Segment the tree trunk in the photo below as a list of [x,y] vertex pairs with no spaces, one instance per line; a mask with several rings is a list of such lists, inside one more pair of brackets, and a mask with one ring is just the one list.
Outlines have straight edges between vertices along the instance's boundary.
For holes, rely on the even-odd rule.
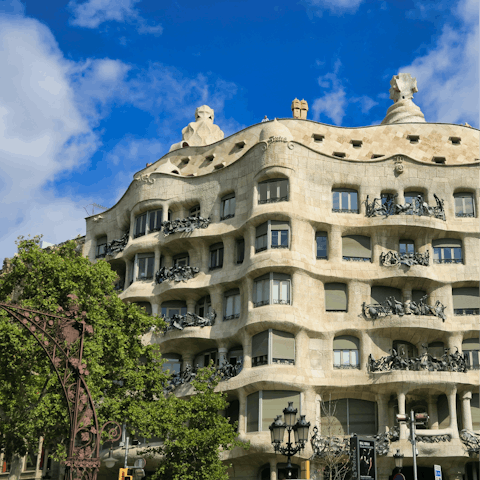
[[16,455],[14,455],[11,462],[11,466],[8,477],[8,480],[19,480],[22,470],[23,459],[20,457]]

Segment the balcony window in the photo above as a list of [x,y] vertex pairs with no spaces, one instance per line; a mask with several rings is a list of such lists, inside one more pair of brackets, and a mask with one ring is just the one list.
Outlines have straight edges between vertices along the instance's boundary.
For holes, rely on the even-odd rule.
[[479,365],[480,342],[478,337],[476,338],[467,339],[462,342],[462,350],[466,357],[469,368],[474,369],[479,369],[480,363]]
[[181,369],[182,361],[182,356],[178,354],[172,353],[162,354],[162,358],[166,360],[165,361],[162,366],[162,370],[166,372],[168,371],[172,374],[176,374],[180,373]]
[[213,312],[211,303],[211,299],[209,295],[203,297],[197,302],[195,310],[196,310],[196,314],[203,318],[207,317],[207,316]]
[[150,302],[135,302],[135,304],[142,308],[147,315],[152,315],[152,307]]
[[201,216],[201,209],[199,204],[189,209],[189,216],[197,218]]
[[290,290],[290,285],[291,283],[290,276],[285,274],[270,273],[255,279],[253,297],[254,307],[258,307],[263,305],[272,304],[291,305]]
[[455,239],[440,239],[438,240],[434,240],[432,243],[434,254],[433,262],[436,264],[449,264],[453,263],[460,264],[462,263],[462,244],[461,240]]
[[409,192],[405,192],[404,195],[405,200],[405,204],[409,204],[412,205],[412,209],[404,213],[408,215],[412,215],[414,214],[413,209],[418,206],[418,203],[422,204],[424,203],[423,194],[422,192],[415,191],[411,191]]
[[358,204],[358,195],[356,190],[348,189],[334,189],[332,192],[332,198],[333,202],[332,211],[335,213],[359,213]]
[[301,414],[300,393],[295,391],[273,390],[275,391],[265,390],[248,395],[247,402],[246,429],[247,433],[261,431],[269,432],[269,427],[277,415],[282,414],[283,409],[288,405],[288,402],[293,402],[293,407],[298,409],[298,414]]
[[316,235],[316,258],[319,259],[328,259],[328,237],[327,232],[317,232]]
[[326,311],[333,312],[347,312],[347,285],[342,283],[328,283],[324,285],[325,291],[325,303]]
[[289,249],[289,237],[290,229],[289,222],[285,221],[277,221],[271,220],[262,224],[256,228],[255,252],[257,253],[266,250],[270,248],[275,249],[282,248]]
[[173,257],[173,263],[175,267],[185,266],[189,266],[189,256],[187,252],[176,255],[176,256]]
[[273,329],[270,329],[252,336],[252,367],[270,364],[284,364],[295,365],[295,338],[293,334]]
[[339,436],[356,434],[357,435],[376,435],[377,431],[377,420],[376,403],[371,401],[351,398],[345,398],[321,403],[321,434],[324,436]]
[[237,361],[243,362],[243,347],[241,346],[236,346],[238,347],[234,347],[228,351],[227,356],[227,362],[231,364],[232,365],[236,365]]
[[445,351],[445,347],[444,342],[432,342],[428,344],[428,354],[435,358],[439,359],[444,355]]
[[258,184],[258,204],[272,203],[284,201],[288,201],[288,179],[282,179],[278,178],[262,182]]
[[151,233],[160,230],[163,219],[163,210],[161,209],[156,209],[158,210],[153,210],[148,212],[148,233]]
[[480,312],[480,304],[479,291],[478,287],[464,287],[462,288],[453,288],[452,291],[453,297],[453,301],[454,315],[478,315]]
[[134,230],[134,239],[144,235],[160,230],[163,218],[162,215],[162,209],[156,209],[140,214],[135,217]]
[[395,351],[396,351],[399,356],[405,359],[418,357],[418,352],[416,346],[406,341],[400,340],[394,340],[392,346]]
[[412,240],[407,240],[403,239],[399,241],[399,253],[402,255],[408,254],[412,254],[415,252],[415,248],[414,241]]
[[344,261],[350,261],[371,262],[371,246],[370,237],[358,235],[351,235],[342,237],[342,255]]
[[221,211],[220,220],[224,220],[226,219],[233,218],[235,215],[235,193],[231,193],[221,198]]
[[175,315],[184,315],[187,313],[187,309],[186,302],[182,301],[178,301],[172,300],[174,301],[166,301],[161,304],[161,311],[162,317],[171,318]]
[[384,304],[388,298],[393,297],[395,298],[395,300],[403,304],[402,301],[402,291],[396,288],[383,286],[372,286],[371,291],[371,298],[372,304]]
[[358,338],[351,336],[340,336],[335,338],[333,342],[334,362],[334,368],[352,368],[357,369],[360,367],[359,358],[359,342]]
[[134,238],[136,238],[142,236],[146,234],[146,233],[147,212],[142,214],[135,217],[135,227]]
[[462,192],[454,194],[455,206],[455,217],[475,217],[474,198],[472,193],[466,192]]
[[153,279],[154,271],[154,253],[142,253],[136,255],[137,261],[137,275],[136,280],[149,280]]
[[210,349],[202,352],[196,356],[194,361],[194,365],[200,367],[200,368],[209,366],[212,361],[214,366],[219,367],[218,349]]
[[245,251],[245,243],[244,238],[241,238],[236,240],[236,264],[240,264],[243,263],[244,259]]
[[97,239],[96,246],[96,258],[100,258],[105,257],[106,253],[107,241],[107,236],[102,236]]
[[223,264],[224,248],[223,243],[220,242],[210,246],[210,262],[209,269],[212,270],[222,268]]
[[238,288],[227,291],[224,296],[224,320],[230,320],[235,319],[240,317],[240,290]]

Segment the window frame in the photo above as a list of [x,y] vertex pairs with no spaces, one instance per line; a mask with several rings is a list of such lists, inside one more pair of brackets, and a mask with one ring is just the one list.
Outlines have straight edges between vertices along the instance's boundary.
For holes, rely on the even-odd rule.
[[[171,300],[163,302],[160,306],[160,310],[162,318],[172,318],[174,314],[181,315],[186,315],[187,311],[187,305],[185,301],[181,300]],[[178,310],[178,313],[170,313],[174,310]],[[171,304],[165,306],[163,304]]]
[[[252,368],[260,366],[269,365],[284,365],[293,366],[297,363],[295,362],[296,356],[296,336],[289,332],[271,328],[270,328],[252,336],[252,355],[251,359],[252,363]],[[274,361],[273,354],[273,346],[274,334],[277,332],[290,335],[293,340],[293,359],[276,359],[280,361]],[[253,349],[254,337],[261,334],[265,334],[265,332],[268,332],[267,339],[267,353],[265,361],[256,361],[257,358],[265,357],[265,355],[254,357],[253,354]]]
[[[360,210],[358,200],[359,197],[358,190],[354,189],[346,188],[332,188],[332,213],[342,213],[359,214]],[[352,194],[356,194],[356,204],[357,208],[352,208]],[[347,193],[347,205],[344,205],[344,200],[343,193]],[[335,194],[338,194],[338,208],[335,208],[336,201],[335,200]],[[348,208],[342,208],[346,206]]]
[[[433,264],[463,264],[463,241],[456,239],[444,238],[432,241],[433,257]],[[434,246],[435,242],[447,241],[445,240],[455,240],[459,242],[460,246]],[[450,258],[446,258],[444,254],[449,251]],[[459,258],[457,254],[459,250],[460,254]]]
[[467,364],[470,369],[474,369],[476,370],[480,369],[480,348],[468,348],[469,343],[474,343],[478,345],[480,340],[477,338],[469,338],[463,340],[462,345],[462,352],[467,360]]
[[219,242],[214,244],[209,247],[209,271],[223,268],[224,256],[224,246],[223,242]]
[[[203,318],[206,318],[209,314],[213,312],[211,299],[210,295],[205,295],[205,296],[199,299],[195,306],[195,311],[197,315]],[[203,313],[202,311],[203,308]]]
[[[329,282],[324,284],[325,300],[325,312],[328,313],[335,313],[339,312],[342,313],[348,312],[349,292],[348,294],[349,289],[347,283],[339,282]],[[345,310],[331,309],[327,309],[327,293],[325,292],[332,291],[334,290],[326,287],[328,286],[326,285],[342,285],[346,288],[344,288],[346,300]]]
[[[163,219],[163,208],[157,208],[140,213],[135,216],[134,223],[134,227],[133,238],[135,239],[161,230]],[[170,211],[169,213],[169,220],[170,218]]]
[[[189,254],[188,252],[184,252],[173,256],[173,266],[175,267],[184,266],[188,266],[190,265],[189,262],[190,261]],[[186,259],[186,263],[178,263],[178,261],[184,259]]]
[[[136,270],[135,281],[153,280],[155,273],[154,269],[155,269],[155,252],[147,252],[143,253],[136,253],[135,264]],[[141,263],[145,263],[143,268],[145,275],[144,277],[141,277],[141,269],[140,267]],[[147,276],[151,266],[151,272],[152,272],[151,276]]]
[[[407,254],[414,254],[415,252],[415,244],[414,240],[406,239],[400,239],[398,245],[398,251],[400,255]],[[402,251],[402,245],[406,245],[405,251]],[[408,245],[413,247],[411,250],[413,251],[409,251]]]
[[243,263],[245,258],[245,241],[244,237],[240,237],[242,238],[236,239],[235,248],[237,249],[235,250],[236,258],[236,264],[238,265]]
[[[275,220],[268,220],[261,224],[256,227],[255,240],[255,253],[259,253],[266,250],[273,249],[290,249],[291,233],[290,220],[283,221]],[[286,246],[273,244],[273,232],[286,232],[286,238],[287,244]],[[261,238],[266,236],[266,245],[260,248],[257,248],[257,239]],[[257,230],[265,225],[267,223],[267,233],[257,236]],[[271,228],[279,225],[280,224],[284,225],[287,224],[286,227],[275,229],[277,228]],[[278,236],[283,238],[283,235]]]
[[[271,272],[256,278],[253,283],[253,304],[254,308],[266,305],[292,305],[292,288],[291,275],[287,274],[282,274],[275,272]],[[279,293],[282,292],[283,286],[283,282],[285,282],[287,289],[287,299],[279,299],[275,302],[273,298],[275,282],[279,282]],[[262,300],[259,302],[254,302],[257,298],[258,284],[262,281]],[[263,300],[263,297],[267,290],[263,282],[268,282],[268,300]]]
[[[107,235],[104,235],[100,237],[97,237],[96,242],[95,258],[102,258],[106,256],[106,248],[108,243],[108,239]],[[100,241],[104,241],[105,242],[101,243],[100,242]]]
[[[328,250],[329,246],[328,237],[328,232],[324,231],[317,231],[315,235],[315,241],[316,251],[315,256],[316,254],[316,259],[323,259],[328,260]],[[325,256],[319,256],[318,253],[318,238],[325,238],[325,244],[326,242],[325,251]]]
[[[276,203],[284,201],[289,201],[289,179],[284,177],[277,177],[279,178],[270,179],[262,181],[257,184],[258,205],[261,205],[271,203]],[[276,196],[272,196],[273,184],[279,184],[275,187],[277,188]],[[282,195],[282,185],[286,183],[285,195]],[[264,196],[262,190],[265,188]],[[265,200],[261,198],[265,196]]]
[[221,198],[221,208],[220,221],[226,220],[235,217],[236,201],[235,192],[226,195]]
[[[455,308],[455,291],[463,290],[468,289],[475,289],[478,293],[478,287],[453,287],[452,290],[452,299],[454,315],[456,316],[473,315],[480,315],[480,308],[470,307],[459,308]],[[480,302],[480,298],[477,302],[478,303]],[[463,294],[459,292],[460,295]],[[462,293],[465,295],[465,292]]]
[[[360,339],[354,336],[350,335],[341,335],[334,338],[333,343],[333,369],[360,369]],[[356,343],[356,349],[345,349],[335,348],[335,341],[346,340],[346,339],[350,340],[352,343]],[[336,362],[336,351],[339,355],[339,363]],[[354,356],[353,352],[356,352],[356,361],[351,362]],[[348,355],[348,362],[345,362],[345,351]]]
[[[475,195],[471,192],[459,192],[454,194],[454,201],[455,217],[460,218],[476,218],[475,199]],[[465,212],[465,198],[471,198],[472,213],[462,213]],[[462,204],[463,212],[461,213],[457,213],[457,198],[463,199]]]
[[[364,235],[343,235],[342,238],[342,261],[366,262],[372,263],[372,241],[371,237]],[[344,239],[348,239],[356,241],[362,248],[366,248],[360,243],[359,239],[360,237],[363,239],[368,239],[369,243],[370,257],[360,257],[354,256],[344,255],[344,248],[346,247],[344,244]]]
[[[235,288],[228,291],[224,293],[223,301],[224,305],[223,312],[223,321],[227,321],[240,318],[241,312],[241,294],[239,288]],[[232,309],[232,314],[227,315],[228,311],[228,303],[230,300],[233,302]]]
[[197,218],[201,217],[201,208],[200,204],[197,204],[195,205],[189,209],[189,217],[192,217]]

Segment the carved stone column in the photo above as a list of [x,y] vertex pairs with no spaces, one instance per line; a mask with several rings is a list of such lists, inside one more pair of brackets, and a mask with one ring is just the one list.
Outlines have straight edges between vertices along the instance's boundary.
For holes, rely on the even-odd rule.
[[412,299],[412,289],[408,286],[406,286],[402,293],[403,297],[403,301],[405,309],[406,314],[410,313],[410,306]]
[[[402,390],[397,393],[398,405],[398,413],[401,414],[405,414],[406,404],[406,394],[409,390],[405,389],[403,390]],[[405,440],[408,438],[408,434],[407,423],[405,422],[400,422],[400,440]]]
[[463,392],[462,397],[462,410],[463,424],[463,428],[472,431],[473,427],[471,411],[471,406],[472,392],[468,391],[467,392]]
[[246,301],[247,311],[251,311],[254,307],[253,306],[253,286],[254,282],[252,278],[248,277],[245,277],[243,285],[244,285],[244,294]]
[[186,302],[187,306],[187,312],[191,313],[195,313],[196,301],[196,300],[191,298],[187,298]]
[[221,367],[227,363],[227,354],[228,350],[227,348],[222,346],[223,347],[218,347],[218,353],[219,363],[219,367]]
[[388,395],[384,394],[377,394],[376,396],[378,412],[378,434],[384,433],[384,432],[388,431],[389,426],[388,417]]
[[430,429],[437,430],[439,426],[438,421],[438,413],[437,402],[438,396],[430,395],[427,397],[428,407],[429,425]]
[[307,352],[309,348],[309,338],[307,334],[304,330],[300,330],[297,334],[295,338],[295,352],[296,354],[295,363],[300,370],[302,371],[308,368],[309,360],[308,355],[301,355],[301,352]]
[[152,311],[152,315],[158,315],[160,310],[160,305],[156,302],[158,301],[155,301],[151,303]]
[[450,419],[450,423],[449,427],[452,431],[452,438],[459,438],[458,426],[457,426],[456,403],[456,398],[457,390],[456,386],[451,386],[448,391],[447,394],[448,403]]
[[156,246],[154,250],[154,274],[160,269],[161,251],[160,247],[158,246]]

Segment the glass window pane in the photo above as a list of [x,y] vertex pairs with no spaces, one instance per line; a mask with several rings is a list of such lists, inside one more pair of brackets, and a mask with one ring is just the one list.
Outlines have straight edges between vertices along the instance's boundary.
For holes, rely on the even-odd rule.
[[463,209],[465,214],[473,214],[473,197],[471,196],[465,196],[463,199],[464,207]]
[[272,230],[272,246],[278,246],[279,244],[279,231]]
[[281,284],[281,300],[286,302],[290,303],[289,292],[289,282],[287,281],[282,281]]
[[350,364],[353,365],[359,365],[359,361],[358,350],[351,350],[350,353]]
[[264,280],[263,283],[263,301],[268,303],[270,299],[270,281],[268,280]]
[[233,313],[233,304],[234,298],[233,296],[229,296],[226,300],[226,315],[227,317],[232,315]]
[[437,247],[436,247],[432,250],[434,250],[434,260],[438,260],[442,258],[441,253],[442,255],[442,249]]
[[350,192],[350,209],[355,210],[359,209],[358,208],[357,196],[357,192]]
[[259,392],[255,392],[247,397],[247,432],[254,432],[258,431],[259,404]]
[[334,193],[333,191],[333,209],[337,210],[340,209],[340,193],[335,191]]
[[263,184],[259,184],[259,194],[260,202],[266,202],[267,198],[267,185],[269,184],[264,183]]
[[278,303],[278,302],[280,295],[280,283],[282,283],[278,280],[274,280],[273,282],[272,291],[272,297],[273,303]]
[[444,248],[443,251],[443,255],[444,259],[449,260],[453,259],[452,258],[452,249],[450,248]]
[[349,434],[355,433],[358,435],[373,435],[377,434],[376,427],[375,402],[350,398],[348,399],[349,413]]
[[286,247],[288,247],[288,231],[283,230],[282,232],[281,230],[281,246]]
[[327,257],[327,237],[325,236],[318,236],[316,237],[317,247],[317,257],[324,258],[322,257]]
[[233,297],[234,301],[234,305],[233,314],[238,315],[240,314],[240,295],[236,295]]
[[455,260],[461,260],[462,258],[462,249],[460,248],[453,248],[453,255]]
[[334,365],[341,365],[341,351],[337,350],[335,350],[334,353]]
[[348,350],[344,350],[343,352],[342,350],[342,364],[345,365],[349,365],[350,363],[350,353]]
[[154,264],[154,257],[149,257],[148,259],[146,277],[149,278],[153,278]]
[[350,208],[349,201],[349,193],[347,192],[341,192],[341,209],[348,209]]
[[282,180],[279,182],[280,196],[282,198],[283,198],[287,197],[288,193],[288,180]]
[[464,198],[459,196],[458,195],[455,199],[455,210],[456,214],[461,214],[465,213],[464,208]]

